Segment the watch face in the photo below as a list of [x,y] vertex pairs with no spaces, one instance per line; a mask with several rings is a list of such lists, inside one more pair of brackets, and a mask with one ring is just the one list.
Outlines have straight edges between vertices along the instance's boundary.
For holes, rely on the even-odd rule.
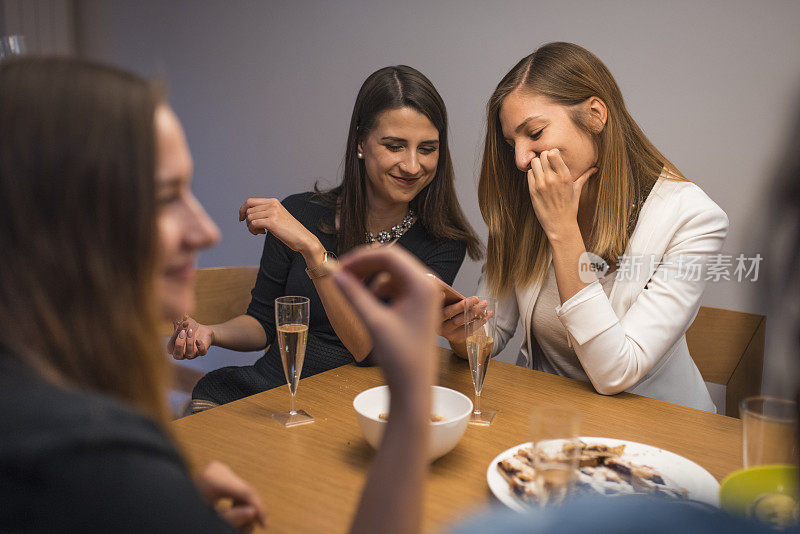
[[326,252],[326,254],[322,265],[325,271],[325,274],[328,274],[334,269],[338,266],[338,260],[336,255],[330,252]]

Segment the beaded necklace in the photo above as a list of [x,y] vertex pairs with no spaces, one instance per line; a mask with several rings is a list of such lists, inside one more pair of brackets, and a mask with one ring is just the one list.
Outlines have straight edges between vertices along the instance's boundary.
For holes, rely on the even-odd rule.
[[391,229],[382,231],[376,235],[370,232],[366,232],[366,243],[370,244],[376,242],[383,244],[399,238],[413,225],[414,219],[414,214],[413,210],[409,208],[408,212],[400,224],[391,227]]

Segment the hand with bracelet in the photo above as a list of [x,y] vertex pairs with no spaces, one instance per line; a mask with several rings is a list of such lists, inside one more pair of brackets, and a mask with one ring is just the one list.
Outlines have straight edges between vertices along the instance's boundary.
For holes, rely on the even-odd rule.
[[329,268],[336,262],[337,258],[333,252],[326,251],[316,236],[312,233],[287,211],[280,201],[274,198],[250,198],[242,206],[239,211],[239,221],[246,221],[248,229],[253,235],[264,234],[268,231],[293,250],[303,255],[307,266],[306,272],[313,281],[329,274]]
[[275,198],[250,198],[239,208],[239,220],[245,222],[249,231],[254,235],[264,234],[268,231],[291,249],[302,254],[308,266],[313,267],[322,262],[325,256],[325,250],[318,238],[285,209],[279,200]]
[[[249,231],[254,235],[264,234],[268,231],[293,250],[302,254],[308,267],[305,271],[313,281],[329,274],[329,268],[336,259],[334,254],[325,250],[318,238],[289,213],[278,199],[270,198],[250,198],[239,208],[239,220],[245,222]],[[191,359],[205,355],[210,347],[215,344],[216,338],[215,326],[224,328],[227,325],[202,325],[189,316],[175,323],[175,329],[167,345],[168,352],[176,359]],[[260,326],[241,324],[237,330],[259,332]],[[235,334],[227,337],[241,337]],[[226,347],[231,344],[223,343]]]
[[372,342],[363,325],[330,277],[331,268],[336,262],[336,256],[322,245],[319,239],[301,223],[277,199],[249,198],[239,210],[240,221],[246,221],[248,230],[254,235],[262,234],[268,231],[288,247],[302,255],[306,264],[306,273],[313,282],[334,330],[342,342],[358,361],[364,360],[372,348]]

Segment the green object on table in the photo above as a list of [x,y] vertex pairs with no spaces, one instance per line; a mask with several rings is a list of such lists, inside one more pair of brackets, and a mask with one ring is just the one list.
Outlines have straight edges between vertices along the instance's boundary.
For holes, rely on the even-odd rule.
[[796,523],[798,510],[798,467],[790,465],[763,465],[735,471],[724,479],[720,487],[720,505],[726,511],[732,514],[758,519],[773,526],[783,526]]

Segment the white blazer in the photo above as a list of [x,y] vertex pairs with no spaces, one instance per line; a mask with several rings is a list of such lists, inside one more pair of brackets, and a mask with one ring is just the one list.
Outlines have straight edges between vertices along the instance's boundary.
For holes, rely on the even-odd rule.
[[[606,296],[599,282],[593,282],[554,310],[567,331],[569,340],[594,388],[601,394],[610,395],[625,391],[709,411],[716,411],[703,380],[688,351],[685,334],[699,309],[707,271],[697,272],[698,265],[703,267],[710,256],[720,252],[728,229],[728,215],[694,183],[667,179],[661,175],[643,205],[625,255],[630,260],[628,265],[621,263],[610,295]],[[526,287],[517,287],[497,303],[495,353],[499,353],[513,335],[521,318],[525,338],[516,363],[531,368],[541,368],[532,359],[531,317],[542,284],[537,283]],[[641,276],[621,277],[624,267],[630,275],[638,262]],[[487,294],[483,278],[479,285],[478,295]]]

